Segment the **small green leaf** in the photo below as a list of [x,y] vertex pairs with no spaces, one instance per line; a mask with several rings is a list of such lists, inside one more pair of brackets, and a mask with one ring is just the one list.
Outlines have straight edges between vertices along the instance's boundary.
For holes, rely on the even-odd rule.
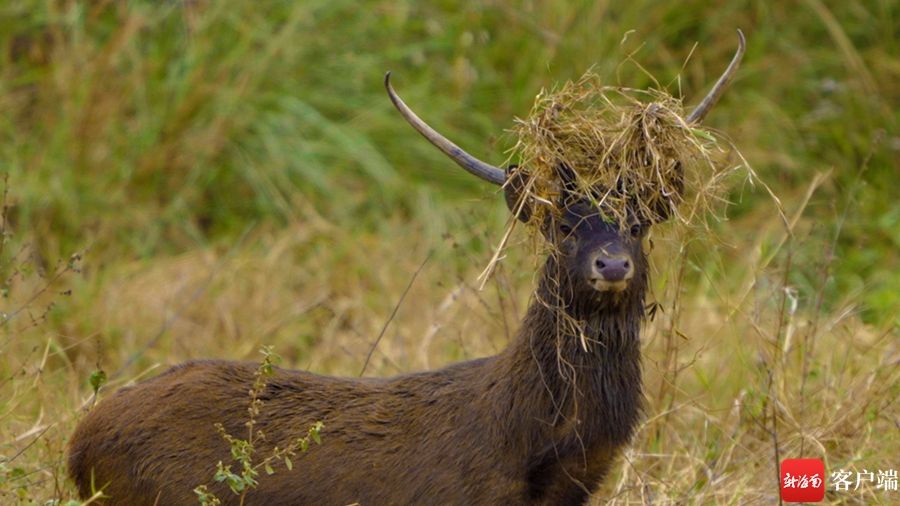
[[286,456],[284,459],[285,466],[286,466],[288,470],[292,470],[293,466],[292,462],[290,458]]
[[696,136],[707,140],[713,142],[717,142],[714,136],[708,132],[702,129],[694,128],[690,128],[691,133]]
[[269,463],[266,463],[264,467],[264,469],[267,475],[271,475],[274,474],[274,470]]
[[107,379],[106,373],[102,369],[98,369],[91,373],[89,378],[89,382],[92,387],[95,394],[98,393],[99,389],[106,383]]

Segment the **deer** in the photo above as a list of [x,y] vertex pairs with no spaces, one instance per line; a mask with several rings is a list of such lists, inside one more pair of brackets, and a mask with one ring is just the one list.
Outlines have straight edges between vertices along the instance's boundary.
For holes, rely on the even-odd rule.
[[[246,495],[246,504],[277,505],[383,505],[450,504],[582,505],[589,502],[634,434],[642,416],[642,378],[640,332],[645,319],[649,264],[643,243],[651,223],[637,215],[617,223],[568,189],[572,171],[560,166],[559,212],[545,214],[539,229],[544,240],[558,252],[546,257],[524,317],[505,349],[495,355],[452,364],[443,368],[385,378],[346,378],[325,376],[275,367],[259,397],[263,404],[256,423],[266,436],[261,451],[305,435],[312,422],[324,422],[323,442],[297,457],[292,469],[259,476],[258,486]],[[194,360],[177,365],[156,377],[122,388],[96,405],[80,421],[68,445],[68,471],[82,498],[101,488],[108,505],[197,505],[193,488],[210,482],[218,462],[232,462],[228,446],[213,427],[219,422],[229,434],[245,433],[249,390],[259,363],[223,360]],[[426,139],[466,171],[501,188],[514,218],[527,223],[539,203],[522,199],[528,167],[501,168],[475,158],[423,122],[394,91],[388,72],[383,79],[387,94],[402,117]],[[697,107],[684,120],[698,125],[724,93],[744,54],[745,40],[739,30],[739,47],[727,68]],[[222,483],[210,487],[226,505],[245,504]],[[569,318],[582,323],[579,336],[561,322]]]

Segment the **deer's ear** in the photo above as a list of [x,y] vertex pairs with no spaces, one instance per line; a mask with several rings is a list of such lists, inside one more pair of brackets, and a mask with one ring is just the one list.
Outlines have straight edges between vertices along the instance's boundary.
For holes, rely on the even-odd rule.
[[503,185],[506,203],[509,210],[523,223],[527,223],[531,219],[533,202],[528,199],[524,191],[529,181],[530,176],[527,171],[515,165],[510,165],[506,170],[506,181]]

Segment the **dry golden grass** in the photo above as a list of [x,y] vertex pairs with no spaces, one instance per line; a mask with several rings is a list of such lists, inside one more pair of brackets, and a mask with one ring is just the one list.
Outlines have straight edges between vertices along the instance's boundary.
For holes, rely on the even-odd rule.
[[[654,224],[674,217],[683,224],[697,224],[709,211],[720,210],[722,186],[720,182],[727,173],[724,166],[727,162],[718,144],[728,145],[711,132],[697,125],[689,125],[680,100],[663,91],[631,89],[605,85],[599,76],[590,71],[576,81],[571,81],[552,91],[543,91],[537,96],[531,113],[524,119],[518,120],[514,132],[519,139],[513,151],[521,167],[526,167],[529,175],[520,199],[548,204],[534,206],[535,223],[543,224],[543,216],[556,202],[565,183],[560,176],[560,166],[566,167],[575,178],[566,185],[575,197],[593,202],[613,219],[625,222],[634,217]],[[687,200],[691,206],[681,206]]]

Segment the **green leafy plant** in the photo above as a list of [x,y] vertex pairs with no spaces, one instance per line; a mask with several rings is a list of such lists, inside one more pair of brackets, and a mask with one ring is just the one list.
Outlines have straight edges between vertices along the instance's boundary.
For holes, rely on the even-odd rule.
[[[215,429],[229,445],[232,459],[237,465],[237,470],[232,469],[233,464],[226,464],[219,460],[213,480],[218,483],[225,483],[233,493],[240,496],[240,505],[244,504],[247,494],[259,485],[258,478],[261,470],[268,475],[274,474],[276,463],[283,463],[287,470],[293,470],[293,460],[298,454],[308,451],[311,442],[321,444],[321,432],[325,425],[320,421],[315,422],[308,430],[305,436],[299,437],[291,441],[284,447],[274,446],[269,454],[260,460],[257,455],[257,444],[266,440],[265,432],[257,428],[258,420],[264,404],[260,397],[274,371],[274,364],[281,359],[273,350],[271,346],[264,346],[260,352],[264,357],[254,374],[254,381],[249,393],[248,419],[245,425],[247,429],[247,439],[242,439],[229,434],[221,423],[215,424]],[[193,490],[202,506],[211,506],[221,504],[221,500],[205,485],[201,485]]]

